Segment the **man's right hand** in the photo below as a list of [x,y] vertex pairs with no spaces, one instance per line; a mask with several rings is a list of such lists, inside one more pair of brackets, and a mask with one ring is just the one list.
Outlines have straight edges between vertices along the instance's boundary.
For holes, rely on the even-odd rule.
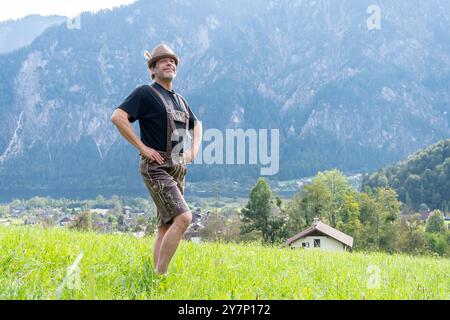
[[156,162],[159,164],[163,164],[164,160],[162,156],[155,150],[144,145],[142,141],[138,138],[134,130],[129,121],[129,114],[120,108],[116,108],[111,117],[111,121],[115,124],[121,134],[132,144],[136,146],[142,156],[146,158]]
[[164,160],[160,153],[155,150],[144,145],[138,150],[140,150],[140,154],[144,157],[156,162],[161,165],[162,164],[164,163]]

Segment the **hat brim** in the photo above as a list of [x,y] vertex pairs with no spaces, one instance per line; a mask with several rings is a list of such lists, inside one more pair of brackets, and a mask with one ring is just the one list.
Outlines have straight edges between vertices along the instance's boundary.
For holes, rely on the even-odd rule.
[[175,60],[175,64],[177,65],[179,64],[179,60],[178,56],[177,56],[173,54],[164,54],[150,59],[149,61],[148,59],[148,65],[149,67],[154,63],[161,59],[166,58],[171,58]]

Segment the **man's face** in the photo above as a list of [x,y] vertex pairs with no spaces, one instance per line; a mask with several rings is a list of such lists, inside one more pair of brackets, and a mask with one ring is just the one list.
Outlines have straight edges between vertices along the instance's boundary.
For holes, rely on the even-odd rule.
[[155,79],[168,80],[173,80],[176,76],[176,67],[175,60],[171,58],[164,58],[157,61],[153,68],[153,72],[155,76]]

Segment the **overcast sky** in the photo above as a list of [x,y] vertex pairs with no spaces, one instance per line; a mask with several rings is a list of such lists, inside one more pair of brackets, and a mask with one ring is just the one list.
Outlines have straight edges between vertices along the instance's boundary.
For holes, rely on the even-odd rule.
[[135,0],[71,0],[69,1],[59,0],[0,0],[0,21],[11,19],[17,19],[31,14],[52,15],[60,15],[72,17],[83,11],[96,11],[103,9],[110,8],[124,4],[129,4],[135,2]]

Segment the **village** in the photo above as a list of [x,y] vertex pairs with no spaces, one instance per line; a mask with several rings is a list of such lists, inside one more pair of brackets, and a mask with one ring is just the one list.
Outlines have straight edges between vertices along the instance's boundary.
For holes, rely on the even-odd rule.
[[[46,207],[40,208],[20,206],[3,206],[0,215],[0,225],[23,225],[32,226],[39,225],[45,227],[60,227],[82,229],[95,231],[101,233],[130,233],[139,238],[143,238],[146,234],[150,234],[156,229],[156,223],[154,219],[154,208],[127,205],[121,206],[116,204],[113,208],[89,208],[81,206],[69,208],[65,207]],[[199,207],[191,211],[193,216],[191,226],[186,234],[186,238],[196,241],[199,237],[200,230],[204,227],[207,218],[210,211],[202,211]]]
[[[12,209],[9,215],[3,216],[0,220],[0,224],[7,225],[25,225],[29,226],[38,225],[46,227],[58,227],[67,228],[90,229],[102,233],[132,233],[136,238],[141,238],[155,230],[152,212],[135,206],[123,206],[121,211],[117,217],[117,206],[109,209],[99,208],[88,209],[81,207],[76,207],[69,209],[60,207],[52,208],[32,208],[27,210],[25,207],[19,207]],[[351,250],[353,242],[353,238],[328,226],[316,218],[312,227],[307,229],[287,240],[286,244],[293,248],[301,247],[304,248],[321,247],[321,241],[323,247],[329,250],[340,250],[341,246],[344,251]],[[204,229],[211,211],[206,211],[202,212],[200,208],[196,208],[192,213],[192,222],[184,236],[185,240],[189,240],[195,242],[201,242]],[[83,216],[92,221],[84,221]]]
[[[312,178],[304,178],[299,180],[273,182],[270,187],[267,180],[258,180],[249,197],[224,197],[220,182],[211,185],[208,191],[210,197],[188,196],[187,200],[192,216],[192,221],[184,234],[184,239],[194,242],[258,242],[296,249],[309,249],[314,248],[333,251],[348,251],[369,249],[375,247],[388,251],[395,247],[397,251],[408,252],[445,254],[446,247],[439,238],[434,239],[433,232],[444,234],[443,228],[449,229],[450,218],[445,214],[439,219],[440,211],[432,211],[425,205],[415,212],[405,205],[402,210],[396,196],[392,191],[379,190],[375,192],[391,192],[393,197],[384,197],[386,204],[381,203],[370,212],[371,217],[359,220],[358,212],[351,217],[347,215],[345,207],[333,207],[335,203],[328,198],[323,198],[321,207],[316,207],[315,196],[300,192],[295,196],[282,197],[283,192],[287,193],[305,189],[321,188],[319,194],[325,194],[325,189]],[[113,234],[126,233],[139,238],[154,236],[157,230],[156,211],[155,203],[148,197],[130,197],[114,195],[107,199],[100,194],[95,199],[85,200],[53,199],[49,197],[36,197],[26,200],[15,199],[9,203],[0,204],[0,225],[19,225],[64,228]],[[366,203],[357,201],[380,201],[380,195],[358,193],[361,175],[354,175],[346,178],[337,171],[330,171],[321,177],[342,182],[341,188],[353,195],[345,199],[357,210]],[[373,242],[380,229],[387,236],[395,235],[389,246],[382,247],[382,237]],[[251,204],[257,190],[269,198],[264,200],[266,204],[258,203],[258,210]],[[377,227],[373,222],[382,217],[384,227]],[[271,223],[266,229],[267,222],[257,220],[266,219],[262,215],[266,214]],[[380,208],[387,207],[394,208],[385,214]],[[436,220],[443,227],[434,227],[432,220]],[[415,242],[408,238],[412,234],[417,238]],[[270,207],[269,213],[265,213],[264,205]],[[409,245],[417,242],[421,245],[416,247]],[[204,186],[197,186],[201,191]]]
[[[117,196],[108,201],[101,196],[96,199],[102,207],[94,206],[88,209],[88,203],[74,203],[63,206],[43,206],[45,202],[52,201],[47,198],[35,197],[27,201],[21,202],[17,200],[6,206],[0,206],[0,225],[18,225],[50,227],[75,229],[115,234],[120,233],[128,233],[138,238],[153,235],[156,230],[155,209],[152,203],[145,199],[136,199],[125,201],[131,203],[122,206]],[[240,221],[236,220],[240,208],[246,200],[242,198],[240,203],[235,199],[210,199],[202,203],[199,199],[195,203],[197,207],[191,208],[192,216],[192,222],[185,234],[183,239],[194,242],[211,241],[222,239],[233,241],[238,237],[240,226]],[[354,238],[328,225],[316,216],[312,225],[290,236],[282,245],[294,249],[300,248],[304,249],[315,248],[333,251],[352,251]],[[430,215],[430,211],[424,209],[420,214],[419,220],[425,222]],[[303,181],[302,184],[308,184],[310,181]],[[446,217],[447,227],[450,219]],[[110,208],[104,208],[109,204]]]
[[[16,199],[9,203],[0,203],[0,225],[42,225],[48,227],[61,227],[87,229],[88,225],[83,225],[83,215],[88,219],[91,214],[91,229],[97,232],[106,233],[129,232],[138,237],[154,233],[156,226],[156,208],[150,198],[136,198],[130,200],[126,197],[113,196],[109,200],[100,195],[96,199],[83,201],[63,199],[58,200],[47,197],[34,197],[27,200],[20,200]],[[220,184],[214,184],[212,187],[201,182],[187,182],[187,188],[192,196],[188,200],[192,215],[192,222],[184,238],[194,241],[200,241],[202,232],[205,227],[208,216],[213,211],[227,210],[231,208],[235,209],[244,205],[248,198],[239,196],[247,185],[242,185],[237,182]],[[303,186],[311,183],[311,178],[304,178],[299,180],[281,181],[274,183],[274,191],[288,195],[299,190]],[[246,188],[245,193],[249,193]]]

